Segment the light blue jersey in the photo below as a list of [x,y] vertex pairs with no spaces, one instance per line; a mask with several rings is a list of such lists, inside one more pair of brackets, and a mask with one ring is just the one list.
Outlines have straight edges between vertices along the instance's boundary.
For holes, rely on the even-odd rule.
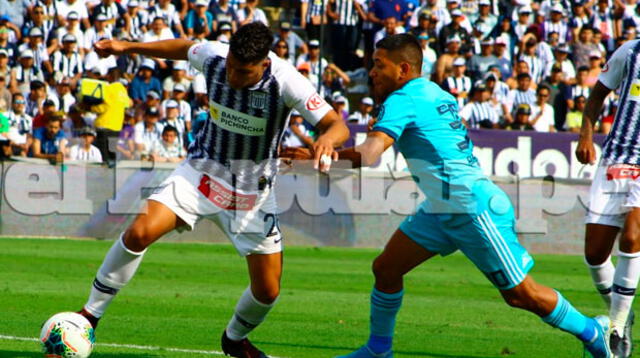
[[414,179],[427,198],[416,214],[408,217],[399,228],[410,238],[431,252],[447,255],[459,249],[500,289],[508,289],[520,284],[533,264],[533,260],[519,243],[515,231],[515,220],[513,208],[506,194],[485,176],[473,154],[473,145],[469,138],[465,127],[458,115],[458,108],[456,99],[433,82],[423,78],[416,78],[391,94],[383,104],[373,129],[391,136],[407,161],[408,167]]

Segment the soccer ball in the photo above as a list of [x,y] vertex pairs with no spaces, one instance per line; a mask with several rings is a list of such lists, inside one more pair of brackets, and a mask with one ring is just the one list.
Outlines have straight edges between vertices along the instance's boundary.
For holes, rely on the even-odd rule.
[[94,329],[88,320],[80,314],[71,312],[57,313],[44,323],[41,330],[40,339],[45,357],[72,358],[87,358],[91,353],[95,340]]

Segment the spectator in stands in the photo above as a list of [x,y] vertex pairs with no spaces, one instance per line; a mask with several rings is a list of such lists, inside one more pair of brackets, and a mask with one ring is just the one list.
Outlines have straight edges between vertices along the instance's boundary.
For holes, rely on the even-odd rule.
[[96,15],[92,23],[94,25],[87,29],[84,34],[84,47],[85,53],[90,53],[93,49],[93,45],[97,42],[102,39],[112,39],[112,35],[111,28],[107,26],[107,22],[108,18],[106,14],[102,13]]
[[587,77],[589,72],[589,68],[585,66],[578,68],[575,84],[567,88],[567,92],[565,92],[566,105],[569,110],[573,110],[574,106],[574,99],[581,95],[588,99],[591,89],[586,83]]
[[115,28],[122,28],[125,32],[129,32],[128,27],[127,27],[130,22],[128,13],[120,3],[113,0],[102,0],[99,4],[95,6],[91,12],[91,20],[95,23],[99,15],[103,14],[105,19],[107,31],[111,34]]
[[571,38],[577,38],[580,30],[583,26],[592,24],[587,12],[585,8],[585,2],[582,0],[576,0],[573,4],[573,11],[571,15],[571,19],[569,21],[569,27],[571,30]]
[[[28,95],[26,99],[26,113],[33,117],[44,114],[45,110],[44,110],[48,105],[44,105],[47,98],[46,85],[41,81],[35,80],[30,83],[30,90]],[[44,121],[43,123],[34,124],[34,127],[40,127],[46,125]],[[51,101],[51,106],[54,106],[55,111],[55,104]]]
[[161,139],[163,127],[159,122],[160,113],[156,107],[148,107],[145,112],[143,121],[137,123],[134,127],[134,144],[135,142],[137,156],[144,160],[150,157],[156,141]]
[[519,43],[518,56],[519,60],[527,63],[531,80],[537,84],[543,79],[544,73],[544,64],[536,52],[537,46],[537,41],[536,36],[532,33],[527,33],[522,37],[522,41]]
[[0,1],[0,14],[2,14],[12,21],[18,28],[22,27],[24,23],[28,7],[30,3],[29,1],[11,0],[5,1]]
[[444,51],[448,41],[451,37],[456,36],[460,39],[461,45],[461,51],[464,53],[468,51],[470,47],[471,43],[471,38],[468,31],[463,27],[462,28],[462,23],[464,19],[462,12],[458,9],[454,9],[451,13],[452,20],[450,24],[446,25],[439,33],[439,45],[440,51]]
[[592,42],[593,34],[593,29],[588,26],[584,26],[580,29],[578,38],[573,45],[573,61],[576,67],[581,67],[589,65],[589,58],[590,54],[594,51],[599,51],[599,47]]
[[163,128],[161,138],[154,143],[151,154],[151,158],[156,162],[172,162],[174,163],[182,161],[186,156],[186,151],[181,143],[179,132],[175,128],[170,125],[168,125]]
[[231,39],[232,35],[232,28],[230,24],[228,23],[224,23],[219,26],[218,38],[217,36],[216,40],[221,42],[224,43],[229,43]]
[[481,79],[489,70],[490,67],[498,64],[498,59],[492,54],[493,52],[494,41],[490,38],[481,41],[481,53],[478,55],[473,55],[469,62],[469,71],[471,75],[472,80],[476,81]]
[[551,69],[551,74],[540,84],[550,89],[550,95],[548,101],[554,108],[555,118],[555,126],[558,130],[564,128],[564,123],[566,115],[566,104],[565,99],[566,85],[563,81],[563,77],[562,66],[559,64],[554,64]]
[[65,77],[60,77],[57,82],[55,91],[52,95],[58,99],[58,105],[57,109],[67,114],[70,108],[70,107],[76,103],[76,98],[72,95],[71,90],[71,83],[69,79]]
[[548,77],[551,72],[551,67],[555,64],[559,64],[561,68],[563,75],[563,80],[567,83],[574,83],[576,75],[574,66],[571,60],[568,59],[568,57],[571,52],[570,48],[567,44],[554,48],[554,61],[547,64],[547,68],[545,72]]
[[12,95],[7,85],[7,78],[4,74],[0,73],[0,113],[7,112],[11,110]]
[[186,77],[188,66],[187,61],[173,61],[173,69],[170,76],[167,77],[163,82],[162,89],[163,87],[162,96],[163,99],[168,99],[171,95],[174,90],[176,84],[181,84],[184,92],[191,87],[191,83],[190,79]]
[[[272,50],[277,56],[287,61],[292,64],[294,64],[295,60],[294,59],[289,57],[289,51],[288,46],[285,40],[280,39],[276,41]],[[309,51],[311,52],[312,50],[310,46],[309,47]],[[315,41],[319,46],[319,41],[318,43],[316,39]]]
[[375,25],[375,30],[378,31],[383,27],[383,21],[391,16],[395,17],[400,26],[404,26],[406,20],[410,10],[406,1],[404,0],[373,0],[368,12],[369,21]]
[[9,42],[9,31],[5,28],[0,28],[0,53],[7,57],[6,65],[3,65],[2,71],[6,71],[6,67],[12,67],[16,65],[16,58],[18,53],[15,44]]
[[39,128],[33,130],[33,141],[31,149],[32,155],[35,158],[47,159],[53,163],[62,162],[65,154],[66,144],[65,135],[61,128],[62,117],[57,115],[49,118],[46,126]]
[[325,9],[329,2],[320,2],[313,0],[301,0],[300,11],[301,27],[306,30],[307,40],[316,39],[320,38],[321,25],[326,25],[328,22]]
[[498,19],[495,15],[491,13],[491,0],[478,0],[478,13],[470,14],[472,22],[476,22],[481,21],[485,24],[486,30],[483,34],[481,38],[485,39],[489,37],[492,30],[496,27],[498,23]]
[[484,77],[484,82],[489,95],[489,103],[499,118],[500,122],[506,125],[512,123],[513,121],[509,108],[507,104],[507,100],[509,93],[509,88],[505,83],[499,80],[499,71],[496,66],[494,67],[487,72]]
[[[26,37],[36,36],[38,33],[41,38],[41,44],[45,49],[47,44],[50,40],[54,46],[58,43],[53,34],[53,21],[49,20],[45,22],[45,17],[44,2],[38,2],[34,5],[30,18],[32,19],[25,24],[22,30],[23,38]],[[35,58],[39,60],[37,54]],[[33,45],[34,52],[36,47]],[[33,30],[38,29],[38,32]]]
[[493,108],[490,102],[490,95],[484,83],[478,81],[473,87],[470,94],[470,100],[459,112],[464,124],[469,128],[476,129],[483,128],[487,129],[498,128],[500,118],[497,113]]
[[447,45],[445,53],[441,53],[436,63],[436,70],[433,77],[434,82],[442,85],[445,79],[452,75],[454,68],[453,64],[456,59],[460,57],[460,51],[461,41],[459,36],[454,35],[447,40]]
[[354,123],[360,125],[369,125],[369,122],[373,119],[372,114],[374,103],[373,99],[370,97],[363,97],[361,100],[359,110],[352,113],[348,118],[348,123]]
[[575,105],[574,109],[567,114],[564,129],[570,132],[575,133],[579,133],[581,127],[583,114],[586,102],[586,98],[583,96],[578,96],[575,100]]
[[592,51],[589,57],[589,69],[585,81],[585,85],[591,88],[595,85],[601,72],[602,68],[602,53],[599,51]]
[[135,112],[133,109],[129,109],[125,112],[124,123],[122,130],[120,131],[116,148],[117,154],[117,159],[131,160],[135,159],[134,129],[135,121]]
[[308,63],[310,67],[309,80],[316,86],[317,86],[319,79],[324,71],[329,67],[329,62],[324,58],[320,58],[320,46],[319,41],[314,39],[314,40],[309,41],[308,48],[308,52],[299,56],[296,61],[296,66],[299,66],[303,63]]
[[[74,11],[70,11],[66,16],[65,27],[59,27],[56,32],[58,43],[63,44],[63,39],[67,34],[75,36],[76,41],[76,48],[79,53],[83,56],[85,55],[85,40],[84,33],[79,25],[79,17],[78,12]],[[91,27],[87,21],[87,28]]]
[[156,16],[152,21],[149,26],[149,30],[143,35],[143,42],[150,42],[170,39],[174,39],[174,34],[167,25],[165,20],[166,19],[160,16]]
[[[178,137],[178,143],[182,146],[184,146],[184,139],[186,135],[190,128],[187,128],[186,124],[187,122],[184,117],[179,116],[180,112],[179,105],[177,101],[173,99],[169,99],[163,104],[164,114],[160,123],[163,127],[169,126],[173,127],[177,131]],[[191,112],[187,112],[189,115],[189,125]]]
[[186,33],[189,38],[193,38],[197,40],[201,40],[210,36],[213,32],[214,19],[213,14],[208,10],[209,0],[195,0],[195,8],[188,12],[185,22]]
[[339,93],[336,93],[332,98],[331,102],[332,106],[336,112],[336,113],[340,114],[341,118],[346,121],[347,120],[349,116],[348,109],[348,101],[346,97]]
[[140,10],[140,4],[138,0],[129,0],[127,3],[127,12],[129,20],[129,24],[128,26],[129,30],[128,34],[131,39],[137,41],[142,41],[144,35],[148,30],[147,26],[148,22],[148,14],[146,10]]
[[211,1],[210,5],[209,10],[214,16],[215,24],[214,29],[217,31],[220,25],[225,22],[231,24],[233,32],[237,31],[238,25],[238,19],[235,10],[230,5],[228,0],[220,0],[216,1]]
[[262,22],[264,25],[269,26],[268,20],[263,10],[259,8],[259,0],[246,0],[246,4],[243,8],[236,11],[237,16],[238,20],[240,26],[253,22]]
[[494,52],[493,53],[497,60],[496,60],[502,79],[507,79],[512,75],[513,69],[511,61],[511,56],[509,52],[508,45],[508,38],[504,36],[500,36],[495,39],[493,48]]
[[429,46],[429,42],[430,38],[427,32],[423,32],[422,34],[418,35],[418,39],[420,43],[422,50],[423,57],[422,59],[421,76],[430,79],[435,69],[435,65],[437,61],[437,55],[434,49]]
[[530,106],[527,104],[520,104],[515,111],[515,118],[514,122],[506,127],[506,129],[513,130],[525,131],[534,130],[534,129],[530,122],[531,110]]
[[374,44],[386,37],[392,35],[403,33],[405,32],[404,27],[398,24],[397,20],[394,16],[390,16],[383,21],[383,28],[376,33],[374,37]]
[[466,63],[463,57],[458,57],[453,63],[453,75],[447,78],[443,83],[442,87],[456,98],[458,102],[458,107],[461,108],[467,103],[469,93],[472,88],[472,82],[470,78],[465,75],[466,69]]
[[289,126],[283,135],[282,146],[283,148],[294,147],[310,147],[314,144],[313,133],[304,123],[304,119],[300,113],[296,110],[293,110],[290,115]]
[[515,42],[520,42],[522,38],[525,34],[530,24],[530,15],[533,13],[531,8],[529,5],[520,7],[517,11],[518,16],[517,17],[517,21],[512,30],[515,37],[513,40]]
[[69,33],[62,38],[62,48],[54,52],[52,56],[52,65],[55,72],[60,72],[65,77],[70,79],[74,88],[75,88],[84,71],[82,58],[76,47],[77,43],[76,37],[73,34]]
[[511,90],[507,99],[508,106],[511,108],[518,108],[519,105],[524,103],[533,106],[536,100],[536,92],[531,88],[531,77],[528,72],[524,72],[517,75],[517,87],[513,90]]
[[142,102],[147,96],[150,90],[159,93],[163,90],[158,79],[152,76],[156,66],[152,59],[145,59],[142,63],[138,74],[130,84],[129,91],[130,96],[136,105]]
[[613,51],[614,47],[615,22],[613,13],[613,9],[609,5],[609,0],[597,0],[597,5],[595,11],[592,11],[592,16],[590,22],[593,28],[600,30],[603,42],[607,45],[605,47],[607,51]]
[[80,137],[81,139],[80,143],[73,145],[69,150],[68,158],[71,160],[92,163],[102,163],[102,157],[100,151],[96,146],[92,145],[96,137],[96,131],[89,127],[85,127],[80,133]]
[[70,107],[67,117],[62,124],[62,128],[65,134],[67,141],[72,144],[77,144],[79,141],[80,133],[84,128],[89,127],[89,123],[86,123],[80,110],[79,107],[74,105],[75,106]]
[[147,94],[144,102],[139,105],[134,106],[136,111],[135,115],[136,123],[138,123],[142,121],[146,112],[148,108],[152,108],[153,107],[160,111],[161,98],[157,91],[151,90]]
[[536,92],[536,101],[531,106],[531,116],[530,123],[536,132],[555,132],[554,108],[547,103],[551,91],[546,86],[539,86]]
[[307,45],[305,43],[295,32],[291,31],[291,23],[284,21],[280,23],[279,31],[279,35],[275,36],[274,43],[280,40],[283,40],[287,43],[289,51],[289,58],[296,58],[296,53],[298,52],[301,54],[306,54],[308,51]]
[[565,44],[571,36],[569,31],[569,27],[565,19],[564,14],[564,7],[559,3],[557,3],[551,7],[550,15],[550,19],[544,22],[543,27],[543,31],[545,35],[544,40],[549,42],[549,34],[553,32],[558,33],[558,40],[560,44]]
[[429,45],[433,45],[434,50],[437,49],[437,35],[435,29],[435,23],[431,10],[425,9],[419,12],[417,26],[411,28],[410,32],[417,37],[426,32],[431,40]]
[[37,27],[32,27],[28,33],[27,42],[18,47],[19,53],[25,53],[28,49],[32,51],[34,62],[34,66],[42,69],[50,73],[52,72],[52,68],[51,64],[49,60],[49,56],[47,48],[43,41],[44,35],[41,29]]
[[20,93],[13,94],[12,109],[8,116],[9,124],[9,138],[11,142],[12,151],[15,155],[26,156],[32,143],[32,117],[25,113],[26,102],[24,96]]
[[356,68],[355,53],[359,40],[359,17],[356,5],[356,0],[328,0],[329,4],[327,7],[327,16],[332,20],[330,30],[333,61],[339,67],[345,70],[351,70]]

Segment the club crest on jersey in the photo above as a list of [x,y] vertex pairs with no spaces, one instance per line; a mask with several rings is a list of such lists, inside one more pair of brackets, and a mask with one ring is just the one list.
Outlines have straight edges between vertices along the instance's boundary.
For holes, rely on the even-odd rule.
[[317,92],[310,97],[308,99],[306,102],[306,106],[307,110],[312,111],[319,109],[319,108],[325,104],[326,104],[326,102]]
[[267,100],[267,94],[263,92],[252,92],[250,95],[250,99],[249,104],[251,108],[258,109],[265,109]]

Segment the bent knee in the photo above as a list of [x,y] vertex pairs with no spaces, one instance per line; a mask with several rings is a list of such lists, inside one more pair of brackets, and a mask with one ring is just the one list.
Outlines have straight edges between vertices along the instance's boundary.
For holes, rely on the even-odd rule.
[[593,266],[597,266],[601,265],[607,261],[611,255],[610,252],[605,252],[601,250],[593,249],[589,248],[585,248],[585,260],[588,265]]
[[503,292],[503,299],[510,307],[522,309],[531,311],[537,307],[538,301],[535,290],[531,289],[530,287],[516,286],[516,287],[506,292]]
[[270,304],[274,303],[277,299],[280,293],[280,286],[271,286],[269,287],[252,287],[252,293],[255,299],[264,304]]
[[124,243],[126,248],[135,252],[139,252],[145,250],[156,238],[152,238],[148,230],[142,225],[135,225],[135,224],[130,227],[126,230],[124,237]]
[[640,251],[640,231],[636,230],[625,230],[620,238],[620,250],[627,253],[634,253]]

